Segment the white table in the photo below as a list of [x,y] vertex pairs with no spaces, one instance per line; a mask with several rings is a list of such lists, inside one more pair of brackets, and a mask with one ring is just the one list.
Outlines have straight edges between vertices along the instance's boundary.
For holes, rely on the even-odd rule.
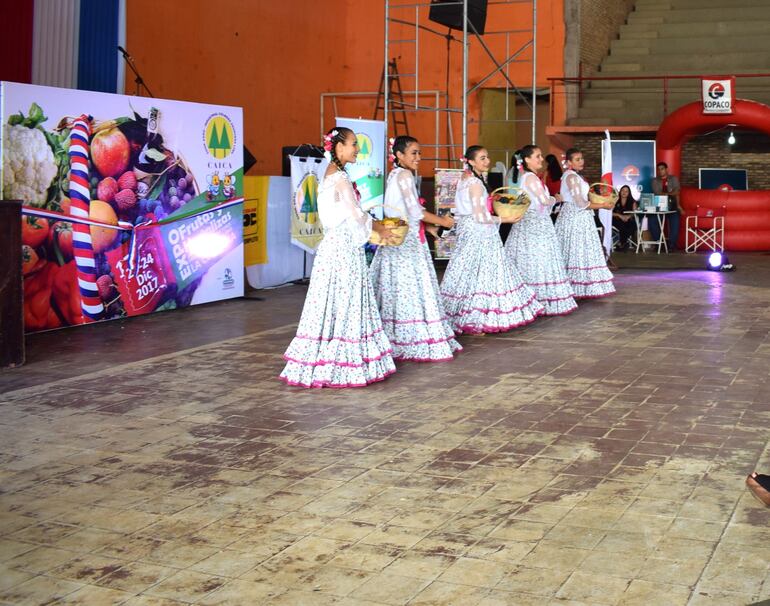
[[676,213],[676,210],[662,211],[657,210],[653,211],[644,210],[646,211],[637,210],[635,211],[625,211],[624,214],[633,214],[637,230],[637,242],[635,251],[637,254],[644,243],[642,240],[642,228],[643,218],[646,217],[652,221],[654,216],[658,222],[660,230],[659,240],[647,241],[648,244],[657,245],[657,253],[660,254],[662,248],[668,253],[664,230],[667,215]]

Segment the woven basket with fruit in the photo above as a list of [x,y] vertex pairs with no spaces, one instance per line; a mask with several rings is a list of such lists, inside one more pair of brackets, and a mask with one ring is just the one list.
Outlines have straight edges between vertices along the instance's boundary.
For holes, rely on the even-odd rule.
[[619,197],[618,191],[610,184],[598,182],[590,185],[588,194],[589,200],[592,204],[602,206],[606,208],[613,208]]
[[495,189],[490,195],[493,201],[492,203],[495,214],[502,218],[512,218],[516,219],[522,217],[529,207],[531,202],[524,190],[515,185],[510,186],[505,186]]
[[[369,240],[370,243],[378,246],[398,246],[402,244],[408,232],[409,226],[406,217],[386,217],[375,222],[390,228],[393,238],[387,242],[382,241],[378,233],[374,231],[371,232]],[[391,210],[398,212],[391,207],[383,206],[383,208],[388,208]]]

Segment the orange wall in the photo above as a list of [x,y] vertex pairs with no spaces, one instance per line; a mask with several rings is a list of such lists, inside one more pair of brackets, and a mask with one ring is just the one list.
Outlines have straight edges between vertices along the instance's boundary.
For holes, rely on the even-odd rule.
[[[278,174],[280,170],[280,146],[319,141],[321,91],[376,91],[380,80],[384,54],[384,2],[379,0],[218,0],[186,0],[184,4],[154,0],[133,0],[127,3],[127,46],[153,93],[159,97],[244,107],[245,143],[258,159],[252,174]],[[561,0],[538,1],[538,86],[547,86],[547,77],[562,75],[564,30]],[[420,89],[445,89],[445,39],[424,32],[420,34]],[[527,3],[504,6],[490,6],[486,30],[522,29],[531,27],[531,9]],[[452,106],[460,104],[461,46],[453,43],[450,84]],[[434,138],[434,116],[410,114],[410,133],[429,142]],[[494,66],[475,42],[470,67],[471,83],[476,82]],[[339,113],[354,117],[372,118],[373,98],[363,102],[338,102]],[[410,45],[393,46],[392,57],[400,53],[399,66],[401,73],[413,72],[413,49]],[[511,65],[511,78],[526,89],[531,84],[531,63]],[[485,36],[485,40],[498,58],[504,56],[505,40],[502,36]],[[469,104],[471,121],[479,120],[479,102],[474,96]],[[521,34],[510,39],[511,50],[519,47],[528,34]],[[427,22],[427,9],[422,9],[420,22],[446,32],[441,26]],[[392,15],[413,20],[413,10],[396,12]],[[489,80],[484,86],[504,86],[501,77]],[[329,104],[325,128],[333,124],[333,110]],[[469,143],[475,142],[477,127],[469,126]],[[126,74],[126,92],[133,90],[132,74]],[[458,120],[454,130],[456,143],[460,141],[461,132]],[[406,37],[407,33],[394,30],[391,37]],[[405,87],[414,85],[406,78],[402,79]]]

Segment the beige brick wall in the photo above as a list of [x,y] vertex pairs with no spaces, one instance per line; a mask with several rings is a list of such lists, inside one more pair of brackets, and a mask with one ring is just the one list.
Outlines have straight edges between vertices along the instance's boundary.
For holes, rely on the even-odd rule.
[[635,0],[580,0],[580,59],[584,76],[595,74],[601,62],[608,53],[611,41],[617,39],[620,26],[625,22],[629,13],[634,8]]

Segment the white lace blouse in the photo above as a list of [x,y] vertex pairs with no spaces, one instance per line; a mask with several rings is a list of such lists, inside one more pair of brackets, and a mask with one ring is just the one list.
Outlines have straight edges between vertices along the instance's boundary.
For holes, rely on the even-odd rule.
[[425,211],[420,203],[414,175],[411,171],[398,166],[389,174],[384,199],[385,208],[384,212],[386,217],[401,217],[406,216],[411,222],[423,219]]
[[586,209],[589,205],[588,195],[589,189],[589,185],[578,173],[571,169],[569,169],[562,174],[560,189],[561,196],[565,203],[571,202],[577,209]]
[[488,193],[481,180],[477,177],[473,175],[465,175],[457,185],[454,214],[457,216],[471,216],[476,223],[500,225],[500,218],[490,214],[487,205]]
[[526,193],[532,203],[530,208],[541,214],[549,214],[553,205],[557,201],[549,193],[542,181],[536,174],[528,171],[522,171],[518,179],[518,184]]
[[319,187],[318,196],[318,213],[325,232],[343,228],[349,229],[355,244],[360,247],[368,241],[372,227],[372,217],[362,210],[349,177],[345,171],[338,171],[325,177]]

